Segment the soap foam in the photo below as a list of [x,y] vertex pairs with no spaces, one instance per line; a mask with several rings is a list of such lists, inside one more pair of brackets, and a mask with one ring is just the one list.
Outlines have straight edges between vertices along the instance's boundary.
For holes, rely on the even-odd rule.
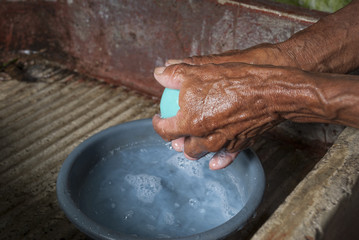
[[183,154],[172,151],[163,144],[149,147],[144,149],[133,145],[126,147],[121,147],[120,151],[109,152],[104,161],[99,161],[85,180],[80,195],[80,208],[90,217],[101,223],[105,226],[115,231],[134,236],[155,238],[182,237],[205,231],[215,227],[223,223],[239,212],[242,207],[241,193],[237,192],[239,187],[234,184],[234,176],[229,174],[225,171],[212,171],[208,169],[208,159],[201,159],[197,161],[191,161],[186,159]]
[[222,214],[225,216],[223,217],[229,218],[233,217],[237,212],[237,210],[230,206],[228,202],[228,199],[225,188],[219,183],[214,181],[208,181],[206,184],[207,191],[206,194],[208,196],[215,195],[219,197],[220,201],[218,204],[221,208],[222,210]]
[[136,175],[129,174],[125,176],[125,180],[132,186],[136,189],[136,194],[138,198],[142,201],[146,203],[152,203],[157,193],[161,191],[162,188],[161,183],[161,178],[155,176],[151,176],[146,174],[142,174]]
[[186,159],[182,153],[177,153],[172,157],[168,159],[168,163],[171,164],[176,167],[184,173],[190,176],[193,176],[201,178],[203,177],[203,172],[204,162],[202,161],[193,161]]

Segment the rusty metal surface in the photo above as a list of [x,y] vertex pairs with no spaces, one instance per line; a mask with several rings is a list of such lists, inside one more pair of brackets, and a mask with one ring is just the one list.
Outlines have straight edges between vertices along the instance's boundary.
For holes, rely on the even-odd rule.
[[243,49],[264,42],[276,42],[286,40],[294,33],[310,25],[323,15],[316,12],[290,7],[265,1],[253,1],[243,0],[231,1],[227,0],[185,1],[155,1],[92,1],[0,1],[0,37],[0,49],[4,52],[23,50],[44,50],[48,58],[65,64],[68,68],[75,69],[85,74],[114,83],[125,85],[129,87],[152,95],[159,96],[162,89],[154,80],[152,76],[154,67],[161,65],[169,58],[179,58],[201,54],[217,53],[236,48]]
[[[47,61],[20,60],[0,75],[0,134],[0,150],[1,154],[0,169],[0,239],[85,239],[86,237],[77,230],[67,220],[57,205],[55,190],[56,177],[61,166],[67,155],[82,141],[97,132],[112,125],[131,120],[150,117],[158,110],[158,102],[121,87],[112,86],[84,76]],[[307,174],[324,153],[326,145],[319,142],[314,149],[294,139],[281,127],[259,140],[254,147],[262,162],[266,174],[267,182],[264,198],[256,214],[243,229],[229,239],[249,239],[265,222],[296,186]]]

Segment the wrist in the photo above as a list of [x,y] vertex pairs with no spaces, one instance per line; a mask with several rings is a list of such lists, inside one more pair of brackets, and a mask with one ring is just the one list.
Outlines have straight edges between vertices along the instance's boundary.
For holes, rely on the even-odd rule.
[[287,89],[281,98],[279,110],[279,114],[282,118],[296,122],[315,122],[337,124],[345,125],[355,127],[359,127],[358,118],[359,120],[359,97],[357,93],[359,86],[359,80],[357,76],[337,74],[319,73],[307,72],[298,70],[292,73],[292,77],[293,81],[288,85]]
[[279,82],[275,93],[270,102],[274,102],[271,114],[278,115],[280,118],[297,122],[325,122],[324,120],[330,114],[322,97],[320,88],[318,86],[318,78],[315,74],[297,69],[289,68],[284,76],[287,80],[284,82]]

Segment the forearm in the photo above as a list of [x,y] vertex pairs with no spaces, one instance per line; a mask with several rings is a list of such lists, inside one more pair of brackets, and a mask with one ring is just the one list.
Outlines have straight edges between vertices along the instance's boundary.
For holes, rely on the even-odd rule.
[[359,128],[359,76],[336,74],[314,73],[307,73],[305,72],[299,77],[307,79],[297,86],[296,93],[294,95],[294,101],[295,111],[290,110],[282,113],[283,117],[292,121],[299,122],[317,122],[339,124]]
[[280,50],[288,59],[284,60],[292,66],[305,70],[319,72],[325,72],[346,73],[359,67],[359,0],[354,0],[349,5],[335,13],[327,16],[323,18],[316,23],[306,29],[295,34],[288,40],[277,45]]

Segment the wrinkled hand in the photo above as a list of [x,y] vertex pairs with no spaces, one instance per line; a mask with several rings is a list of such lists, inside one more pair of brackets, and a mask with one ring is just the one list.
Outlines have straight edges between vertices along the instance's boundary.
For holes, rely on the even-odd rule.
[[[236,50],[217,55],[199,56],[178,60],[167,60],[166,66],[177,64],[201,65],[211,63],[219,64],[232,62],[237,62],[260,65],[285,66],[313,72],[334,73],[344,73],[357,69],[359,62],[358,51],[359,47],[358,34],[358,17],[359,1],[352,1],[349,5],[335,13],[322,18],[316,23],[309,27],[296,33],[286,41],[276,44],[262,44],[243,51]],[[351,87],[346,87],[346,82],[333,81],[333,79],[342,79],[342,76],[324,76],[316,75],[308,76],[307,72],[305,77],[317,78],[325,83],[318,89],[318,83],[307,83],[300,85],[282,85],[290,89],[294,86],[298,91],[288,91],[285,87],[281,93],[288,92],[294,95],[288,97],[290,105],[296,105],[290,100],[295,98],[299,101],[311,99],[310,105],[296,111],[302,111],[301,118],[308,120],[307,117],[314,121],[323,121],[322,114],[330,109],[328,101],[324,99],[333,97],[335,104],[331,107],[338,105],[342,102],[334,100],[344,92],[352,97],[346,96],[342,99],[352,99],[357,93],[347,93],[356,89]],[[178,76],[182,74],[173,73],[173,79],[169,75],[174,69],[165,70],[161,68],[156,70],[155,77],[166,87],[179,89],[183,81],[190,81],[188,73],[184,72],[184,79],[180,80]],[[235,157],[237,153],[226,153],[223,158],[216,154],[209,164],[212,169],[227,167]],[[186,139],[179,134],[172,142],[173,147],[178,151],[187,150],[185,143],[189,142],[192,136],[184,134]],[[331,113],[324,122],[331,122],[340,115],[348,116],[353,115],[357,116],[355,112],[345,111],[341,108],[354,109],[345,105],[337,108],[344,114]],[[342,116],[337,119],[337,123],[357,126],[357,121],[349,120]],[[177,120],[163,121],[169,123],[162,123],[156,116],[153,123],[168,128],[170,123],[175,125]],[[200,80],[202,75],[202,79],[213,80],[208,74],[206,78],[206,70],[199,68],[196,76]],[[291,113],[292,109],[288,109],[288,118],[298,118],[295,113]],[[317,105],[316,114],[310,113],[311,104]],[[252,78],[256,81],[262,78],[253,73]],[[321,92],[322,88],[328,88],[324,96]],[[358,84],[347,79],[349,85]],[[200,136],[201,138],[211,136],[208,131],[207,136]],[[317,94],[307,98],[317,90]],[[298,95],[302,94],[304,97],[298,99]],[[314,98],[319,98],[317,102],[313,102]],[[350,105],[351,101],[344,102]],[[231,117],[224,114],[222,117]],[[276,100],[272,104],[277,105]],[[249,98],[255,96],[250,94]],[[164,70],[164,75],[160,74]],[[187,99],[182,99],[183,103]],[[325,42],[325,48],[322,47]],[[278,79],[282,79],[279,75]],[[230,81],[234,79],[226,79]]]
[[[271,44],[261,44],[248,49],[242,51],[238,50],[234,50],[218,54],[202,56],[196,56],[190,57],[183,59],[171,59],[166,62],[166,66],[171,66],[169,65],[184,63],[192,65],[201,65],[210,63],[221,64],[221,63],[238,62],[253,64],[285,66],[296,66],[287,55],[283,54],[283,51],[278,46]],[[223,168],[227,166],[235,159],[239,152],[229,153],[231,152],[221,151],[220,153],[215,155],[210,162],[210,169],[219,169]],[[172,140],[172,147],[177,151],[182,152],[184,149],[184,137]],[[185,153],[186,157],[190,159],[195,160],[192,158]]]
[[225,52],[220,54],[216,54],[200,56],[194,56],[182,59],[171,59],[166,62],[166,66],[177,64],[184,63],[192,65],[200,65],[212,63],[219,64],[224,63],[235,62],[239,62],[251,64],[265,65],[284,66],[288,66],[297,67],[297,63],[287,54],[287,52],[281,49],[280,45],[265,43],[243,50],[233,50]]
[[[291,68],[282,68],[271,66],[261,66],[238,63],[196,65],[180,64],[157,68],[155,72],[155,78],[164,86],[169,88],[180,89],[179,101],[180,109],[175,117],[162,119],[157,114],[153,119],[153,124],[156,131],[167,141],[178,139],[183,139],[183,149],[175,149],[182,150],[191,158],[198,158],[209,152],[217,152],[222,149],[233,154],[252,145],[256,137],[276,125],[283,120],[280,114],[282,110],[280,103],[285,102],[286,112],[290,112],[292,107],[296,106],[295,101],[288,103],[287,99],[295,92],[288,91],[297,79],[292,76],[298,70]],[[230,164],[233,159],[217,157],[217,160],[209,164],[212,169],[217,169],[225,167]]]

